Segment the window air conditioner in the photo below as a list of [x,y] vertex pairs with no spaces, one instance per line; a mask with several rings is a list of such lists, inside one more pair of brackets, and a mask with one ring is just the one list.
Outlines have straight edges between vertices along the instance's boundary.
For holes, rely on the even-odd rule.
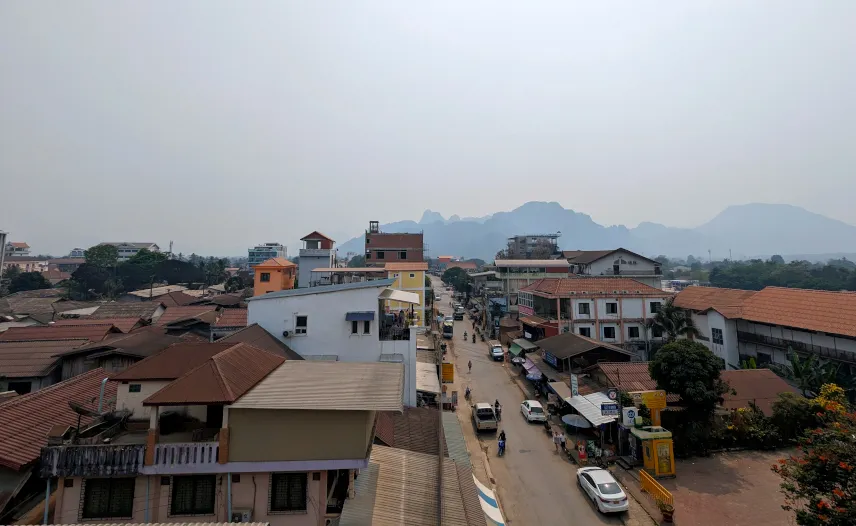
[[252,508],[233,508],[231,514],[231,522],[236,523],[248,523],[252,522]]

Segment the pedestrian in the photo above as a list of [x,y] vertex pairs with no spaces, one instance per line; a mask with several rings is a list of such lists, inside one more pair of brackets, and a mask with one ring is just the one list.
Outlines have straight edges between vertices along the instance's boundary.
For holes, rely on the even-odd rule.
[[565,435],[561,432],[559,434],[560,445],[563,452],[567,451],[566,450],[566,439]]
[[468,373],[471,373],[472,365],[471,359],[469,362],[468,360]]
[[560,443],[559,434],[558,432],[554,430],[553,433],[553,440],[556,451],[558,452]]

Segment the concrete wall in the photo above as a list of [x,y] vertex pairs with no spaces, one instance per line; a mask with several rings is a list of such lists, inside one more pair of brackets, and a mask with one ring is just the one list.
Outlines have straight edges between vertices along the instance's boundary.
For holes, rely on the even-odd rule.
[[[116,408],[132,410],[131,420],[149,420],[152,407],[143,405],[144,400],[170,383],[170,381],[131,381],[127,383],[121,382],[117,387]],[[165,411],[174,411],[197,419],[206,423],[207,415],[207,407],[203,405],[194,405],[192,406],[165,406],[161,408],[161,414]],[[130,385],[140,384],[140,392],[133,393],[129,392]]]
[[[640,273],[654,274],[655,264],[622,250],[609,255],[609,256],[594,262],[590,265],[588,274],[593,275],[611,275],[613,271],[613,265],[618,264],[620,273],[626,272],[633,273]],[[626,277],[635,278],[631,274]]]
[[[331,249],[319,249],[309,252],[305,249],[300,251],[298,263],[299,267],[298,274],[298,288],[306,288],[310,286],[312,275],[312,270],[316,268],[330,268],[334,266],[335,260],[335,251]],[[319,279],[322,274],[318,274]]]

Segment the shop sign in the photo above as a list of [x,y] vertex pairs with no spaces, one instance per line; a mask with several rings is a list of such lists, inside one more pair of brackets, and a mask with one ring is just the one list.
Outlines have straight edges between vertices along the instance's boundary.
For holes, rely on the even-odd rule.
[[526,339],[530,339],[532,338],[532,334],[527,331],[524,332],[524,336]]
[[616,388],[609,388],[607,391],[607,395],[610,400],[610,401],[617,402],[618,400],[618,389]]
[[548,352],[545,352],[544,357],[544,361],[550,364],[555,367],[558,367],[557,362],[557,358]]
[[616,416],[621,414],[621,408],[619,404],[610,402],[611,403],[607,403],[603,402],[605,403],[601,403],[601,412],[602,416]]
[[651,391],[638,391],[629,393],[632,397],[636,406],[643,404],[649,409],[654,410],[666,408],[666,392],[663,390],[653,390]]
[[442,363],[442,383],[454,383],[454,364],[450,363]]
[[622,425],[626,427],[633,427],[635,424],[635,419],[638,414],[637,408],[633,407],[626,407],[622,409]]
[[575,397],[579,395],[578,381],[577,375],[572,374],[571,377],[571,392],[573,397]]

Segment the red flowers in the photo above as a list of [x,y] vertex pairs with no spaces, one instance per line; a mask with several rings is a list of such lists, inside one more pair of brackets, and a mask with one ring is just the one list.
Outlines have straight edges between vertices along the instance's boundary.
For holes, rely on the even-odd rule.
[[839,467],[849,472],[853,470],[853,467],[848,464],[847,463],[842,461],[843,462],[839,462]]

